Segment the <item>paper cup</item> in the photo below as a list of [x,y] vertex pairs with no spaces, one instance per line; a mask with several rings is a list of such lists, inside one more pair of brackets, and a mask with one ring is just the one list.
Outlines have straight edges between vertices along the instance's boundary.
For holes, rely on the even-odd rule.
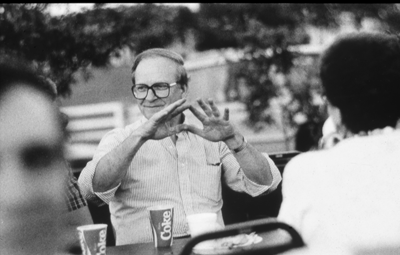
[[174,213],[173,206],[167,205],[163,205],[161,206],[156,206],[148,208],[150,221],[153,237],[155,247],[168,247],[172,246],[173,242],[173,215]]
[[107,224],[92,224],[88,225],[78,226],[77,229],[79,236],[82,251],[82,255],[89,255],[106,254],[106,248],[107,228]]
[[[202,234],[215,231],[221,228],[217,221],[217,214],[215,213],[199,213],[197,214],[193,214],[186,216],[191,234],[191,237],[195,237]],[[199,250],[208,250],[214,248],[215,244],[215,240],[211,240],[207,241],[204,241],[198,244],[194,247],[194,249]]]
[[219,226],[218,222],[217,221],[217,214],[215,213],[200,213],[196,214],[193,214],[186,216],[191,234],[192,238],[201,234],[218,230]]

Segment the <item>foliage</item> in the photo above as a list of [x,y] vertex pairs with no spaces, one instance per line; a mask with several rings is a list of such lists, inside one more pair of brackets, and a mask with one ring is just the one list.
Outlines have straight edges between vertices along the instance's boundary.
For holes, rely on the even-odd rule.
[[[207,4],[200,4],[199,17],[199,33],[198,50],[204,50],[212,48],[235,47],[243,47],[245,42],[242,40],[247,38],[247,42],[251,41],[252,31],[248,34],[248,29],[257,22],[272,30],[278,29],[282,27],[286,27],[290,30],[296,30],[299,15],[298,14],[299,10],[292,4]],[[270,41],[270,38],[262,37],[266,40],[264,44],[270,44],[272,40],[276,40],[274,35]],[[269,31],[270,34],[275,34],[275,31]],[[276,34],[281,34],[278,30]],[[262,42],[258,39],[258,43]]]
[[[201,30],[206,31],[208,36],[199,41],[199,49],[206,49],[212,47],[235,47],[243,50],[243,55],[238,63],[232,63],[231,74],[236,82],[230,85],[227,96],[229,100],[239,100],[246,104],[248,115],[248,125],[257,131],[262,129],[267,124],[281,122],[283,129],[295,129],[301,124],[305,122],[320,124],[326,119],[326,110],[322,105],[321,95],[317,70],[316,56],[297,56],[288,49],[292,45],[307,43],[309,39],[303,28],[310,24],[319,27],[334,28],[340,26],[339,13],[348,12],[354,14],[356,26],[360,26],[364,17],[372,17],[383,21],[394,32],[399,25],[394,22],[400,19],[399,11],[395,5],[391,4],[247,4],[202,4],[200,10]],[[280,115],[277,121],[271,109],[271,103],[277,101],[280,107]]]
[[0,16],[0,53],[4,55],[12,56],[29,61],[36,67],[39,73],[51,79],[57,84],[60,94],[65,95],[70,94],[70,85],[75,82],[73,75],[77,70],[85,70],[92,63],[100,65],[104,64],[107,60],[108,54],[107,50],[97,50],[95,42],[95,35],[90,35],[80,36],[79,32],[81,23],[71,23],[66,19],[59,19],[52,17],[44,12],[47,4],[2,4],[0,8],[2,12]]
[[377,19],[388,25],[388,30],[395,32],[399,32],[400,27],[397,21],[400,17],[400,10],[398,4],[388,3],[376,3],[372,4],[360,3],[343,4],[339,3],[311,4],[307,4],[303,3],[298,5],[304,15],[304,20],[309,23],[317,26],[326,27],[334,27],[339,25],[338,18],[340,13],[344,12],[348,12],[354,15],[356,26],[360,26],[364,18],[368,17]]
[[318,55],[305,55],[301,54],[296,56],[293,62],[293,66],[290,71],[285,77],[284,86],[281,86],[281,98],[284,98],[281,102],[284,116],[282,116],[285,126],[292,127],[297,127],[306,122],[318,124],[322,124],[327,117],[327,113],[325,105],[322,99],[322,94],[318,72],[317,64],[318,60]]
[[33,63],[39,73],[53,80],[57,85],[60,95],[66,97],[71,94],[71,85],[75,84],[74,74],[78,71],[82,71],[87,79],[90,78],[90,66],[103,67],[108,65],[110,56],[118,54],[118,49],[125,47],[130,47],[132,51],[137,52],[153,47],[165,47],[174,40],[184,40],[184,34],[186,29],[191,27],[195,24],[192,13],[185,7],[174,8],[149,4],[141,4],[130,8],[104,9],[100,3],[94,9],[81,13],[58,17],[52,17],[45,12],[47,4],[0,4],[0,54],[21,58]]
[[105,42],[109,43],[108,48],[117,49],[128,45],[133,52],[140,52],[149,48],[158,47],[164,47],[170,44],[175,40],[185,41],[185,34],[186,30],[195,27],[195,20],[193,14],[185,7],[173,7],[148,4],[139,4],[131,7],[120,7],[115,9],[103,8],[99,8],[75,15],[70,16],[70,22],[76,22],[77,19],[82,20],[82,25],[86,26],[90,26],[92,31]]
[[[228,100],[239,100],[246,104],[248,115],[248,125],[257,130],[262,130],[263,126],[274,122],[273,112],[269,111],[271,100],[280,96],[282,88],[274,80],[274,75],[278,73],[287,74],[292,70],[294,54],[288,50],[288,46],[296,44],[307,43],[308,37],[304,30],[296,25],[298,17],[301,13],[296,14],[296,8],[288,4],[257,4],[253,5],[245,4],[203,4],[200,10],[200,16],[204,22],[204,26],[221,32],[214,34],[230,33],[235,40],[229,44],[244,50],[241,58],[237,64],[232,63],[234,66],[230,75],[234,77],[233,81],[239,81],[243,84],[230,84],[230,86],[234,86],[237,91],[232,95],[228,95]],[[243,87],[246,87],[246,91],[243,96]],[[215,41],[220,41],[216,37]],[[199,44],[205,47],[205,44]]]

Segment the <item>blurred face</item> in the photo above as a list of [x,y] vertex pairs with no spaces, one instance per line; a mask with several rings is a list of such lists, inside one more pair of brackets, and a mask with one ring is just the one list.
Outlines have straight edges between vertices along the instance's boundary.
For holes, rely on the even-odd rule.
[[[135,74],[135,78],[136,84],[145,84],[150,86],[157,82],[162,82],[173,83],[177,81],[179,77],[177,69],[178,65],[173,61],[169,59],[161,57],[155,57],[153,58],[149,58],[142,60],[136,69]],[[181,83],[171,87],[169,96],[165,98],[159,98],[155,95],[151,89],[149,89],[146,99],[138,100],[141,113],[148,119],[156,113],[169,105],[174,102],[186,96],[187,86],[185,85],[183,89]]]
[[51,102],[36,90],[16,85],[13,90],[7,92],[0,100],[0,203],[0,250],[5,251],[5,254],[55,254],[54,250],[57,243],[58,216],[67,210],[66,203],[64,199],[67,173],[64,164],[62,151],[62,135],[60,127],[57,121],[57,113]]

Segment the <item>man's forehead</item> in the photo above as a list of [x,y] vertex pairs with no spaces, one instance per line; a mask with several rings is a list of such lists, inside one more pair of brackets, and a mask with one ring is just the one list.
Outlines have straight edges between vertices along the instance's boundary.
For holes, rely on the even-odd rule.
[[175,61],[166,57],[160,56],[150,56],[141,60],[136,69],[137,72],[139,68],[139,67],[144,65],[169,66],[176,68],[180,65]]
[[2,149],[6,146],[17,146],[28,141],[33,142],[42,142],[47,144],[51,144],[61,142],[62,133],[61,129],[57,124],[56,112],[50,101],[41,94],[33,89],[18,86],[12,91],[10,91],[0,110],[0,115],[4,121],[0,123],[0,135],[2,143]]
[[157,56],[146,58],[141,61],[137,67],[135,73],[135,77],[136,81],[141,80],[151,80],[160,81],[157,79],[167,79],[167,80],[176,78],[178,74],[178,64],[174,61],[170,59],[163,57]]

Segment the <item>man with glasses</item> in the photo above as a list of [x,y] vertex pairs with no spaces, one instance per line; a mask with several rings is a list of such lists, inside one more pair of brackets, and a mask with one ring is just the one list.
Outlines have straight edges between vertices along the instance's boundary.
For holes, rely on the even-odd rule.
[[[221,180],[234,190],[256,196],[267,193],[275,189],[281,180],[279,171],[271,159],[263,155],[246,142],[244,138],[229,122],[229,112],[227,108],[222,115],[210,98],[206,103],[202,99],[196,100],[204,113],[189,104],[185,104],[188,91],[188,78],[182,57],[176,53],[165,49],[150,49],[138,55],[134,61],[132,71],[132,92],[143,115],[141,119],[123,128],[110,131],[101,141],[93,158],[82,171],[78,182],[87,200],[99,198],[110,206],[111,220],[116,233],[116,245],[153,241],[147,208],[156,205],[169,204],[174,206],[173,233],[175,238],[190,235],[186,219],[187,215],[203,212],[217,212],[219,225],[224,225],[221,212],[222,205],[221,190]],[[182,112],[188,109],[202,122],[203,127],[194,126]]]

